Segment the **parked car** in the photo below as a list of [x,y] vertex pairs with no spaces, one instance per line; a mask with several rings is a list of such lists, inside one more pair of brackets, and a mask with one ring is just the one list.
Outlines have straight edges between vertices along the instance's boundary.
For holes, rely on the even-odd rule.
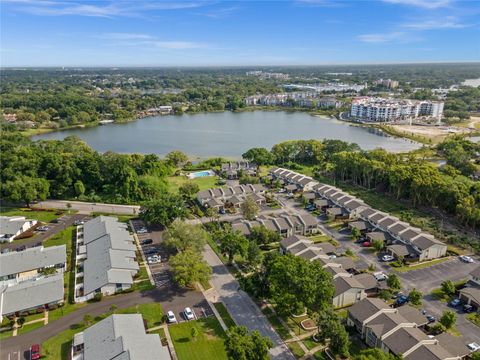
[[381,257],[382,261],[386,262],[393,261],[394,259],[394,257],[390,255],[385,255]]
[[432,323],[436,321],[436,317],[432,315],[426,315],[426,317],[428,321],[428,323]]
[[223,208],[219,210],[219,214],[223,215],[226,214],[225,208],[224,210]]
[[478,343],[474,342],[467,344],[467,348],[472,352],[474,352],[478,350],[480,350],[480,345]]
[[194,315],[192,310],[190,309],[192,308],[186,307],[184,310],[184,314],[187,320],[192,320],[194,319]]
[[355,243],[360,244],[364,243],[365,242],[365,238],[363,237],[361,237],[355,241]]
[[454,299],[451,301],[450,301],[449,305],[452,307],[456,307],[460,305],[462,304],[460,303],[462,303],[460,299],[456,298]]
[[9,253],[10,251],[10,249],[6,248],[2,250],[1,253],[6,254],[4,253]]
[[462,255],[459,257],[461,261],[468,263],[473,263],[474,261],[472,257],[466,255]]
[[44,232],[49,230],[49,227],[45,226],[41,226],[36,229],[38,231]]
[[294,194],[290,192],[288,194],[287,192],[287,197],[291,198],[292,196],[293,198]]
[[141,241],[141,245],[145,245],[152,244],[153,242],[153,240],[151,239],[146,239]]
[[59,223],[60,222],[59,219],[54,219],[49,222],[51,223]]
[[470,313],[474,311],[474,307],[472,305],[466,304],[464,304],[462,310],[466,313]]
[[278,193],[282,193],[286,192],[286,189],[282,188],[278,190]]
[[24,245],[21,246],[17,248],[16,249],[17,252],[20,252],[26,250],[26,246]]
[[148,233],[148,230],[144,227],[142,227],[136,230],[136,232],[140,234],[147,233]]
[[399,296],[396,300],[396,302],[395,302],[397,306],[400,306],[406,304],[408,301],[408,297],[406,295],[403,295]]
[[382,272],[377,272],[373,274],[376,280],[378,281],[382,281],[387,280],[387,275]]
[[366,241],[361,244],[363,248],[364,247],[371,247],[372,245],[372,243],[368,241]]
[[38,344],[33,344],[30,349],[30,359],[32,360],[36,360],[41,358],[40,345]]
[[174,311],[168,311],[167,314],[167,321],[170,323],[177,323],[177,320],[174,313],[172,312]]
[[75,220],[73,224],[76,226],[81,225],[85,224],[84,223],[84,221],[80,220]]
[[144,250],[144,254],[146,255],[150,255],[155,254],[159,251],[155,248],[147,248],[145,249]]

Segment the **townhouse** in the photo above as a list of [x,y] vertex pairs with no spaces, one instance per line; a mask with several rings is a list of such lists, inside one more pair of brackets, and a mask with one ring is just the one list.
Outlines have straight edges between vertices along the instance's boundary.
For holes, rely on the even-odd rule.
[[475,269],[469,274],[469,280],[466,287],[460,289],[459,294],[459,298],[463,303],[473,306],[478,312],[480,309],[480,266]]
[[37,220],[30,219],[20,216],[0,216],[0,242],[12,242],[15,238],[33,227],[38,223]]
[[76,287],[76,302],[84,301],[93,298],[95,294],[111,295],[119,291],[129,289],[133,284],[133,278],[139,270],[139,266],[136,260],[136,248],[133,237],[128,232],[125,224],[121,223],[114,217],[100,216],[87,222],[77,230],[77,250],[76,263],[81,269],[76,275],[77,282]]
[[264,196],[266,189],[262,184],[248,184],[246,185],[240,185],[232,187],[216,188],[200,191],[197,195],[197,201],[204,207],[219,210],[229,207],[240,208],[241,205],[247,197],[252,197],[257,204],[263,204],[267,201]]
[[460,359],[468,354],[468,350],[461,340],[448,334],[442,334],[437,337],[428,336],[422,329],[427,322],[426,318],[416,309],[407,305],[395,309],[390,307],[383,300],[376,298],[367,298],[349,307],[347,318],[347,325],[352,327],[357,331],[368,346],[380,348],[382,351],[411,360],[447,360]]
[[236,162],[231,162],[222,164],[221,169],[221,173],[228,179],[238,179],[242,175],[253,176],[257,176],[258,166],[254,164],[247,161],[240,161]]
[[81,332],[74,335],[71,351],[71,358],[75,360],[111,360],[115,359],[134,360],[146,359],[153,360],[169,360],[171,357],[167,346],[162,346],[159,335],[146,333],[142,315],[138,314],[114,314],[93,325]]
[[296,172],[282,168],[273,168],[270,170],[270,174],[273,180],[282,180],[286,184],[294,185],[296,189],[306,192],[312,190],[314,186],[319,183],[312,178]]
[[45,247],[41,246],[37,247],[29,248],[23,251],[0,254],[0,285],[16,284],[17,283],[37,278],[47,272],[50,273],[52,269],[59,273],[63,273],[66,269],[66,265],[67,257],[65,244],[59,246]]

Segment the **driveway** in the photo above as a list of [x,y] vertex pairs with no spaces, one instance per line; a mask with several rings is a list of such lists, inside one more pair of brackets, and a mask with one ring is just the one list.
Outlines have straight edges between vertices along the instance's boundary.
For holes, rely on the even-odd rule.
[[26,246],[27,248],[37,246],[44,241],[49,238],[55,235],[61,231],[72,225],[75,221],[80,220],[84,221],[90,217],[88,215],[80,214],[71,214],[67,215],[64,215],[58,218],[58,223],[47,223],[48,230],[44,232],[36,231],[34,236],[27,239],[15,240],[11,243],[0,243],[0,250],[9,249],[14,250],[20,246]]
[[224,303],[228,311],[234,320],[238,325],[245,326],[251,331],[258,330],[262,336],[268,336],[274,345],[270,352],[272,359],[279,360],[291,360],[296,359],[272,327],[268,320],[249,296],[249,295],[239,289],[239,284],[224,265],[208,244],[204,251],[204,258],[211,267],[213,272],[210,282],[218,295],[215,301],[220,301]]

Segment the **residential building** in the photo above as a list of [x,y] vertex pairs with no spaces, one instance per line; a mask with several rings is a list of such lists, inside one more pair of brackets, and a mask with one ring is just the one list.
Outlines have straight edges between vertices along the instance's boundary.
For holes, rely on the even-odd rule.
[[480,266],[479,266],[475,269],[469,274],[470,276],[469,282],[480,287]]
[[239,179],[240,175],[257,176],[258,166],[254,164],[247,161],[239,161],[237,162],[231,162],[222,164],[221,169],[222,174],[228,179],[232,180],[233,179]]
[[197,200],[203,207],[210,207],[218,210],[228,205],[239,208],[248,196],[257,195],[253,198],[258,204],[262,204],[266,201],[263,195],[266,191],[266,188],[261,184],[249,184],[245,185],[239,185],[232,187],[216,188],[200,191],[197,195]]
[[333,298],[333,306],[336,308],[341,308],[349,306],[366,298],[367,296],[364,285],[363,285],[352,275],[348,276],[340,276],[334,279],[333,284],[334,284],[335,292]]
[[170,360],[171,357],[167,346],[162,346],[159,335],[146,333],[142,315],[138,314],[114,314],[95,324],[86,329],[82,332],[75,334],[72,344],[71,358],[74,360],[140,360],[146,359],[151,360]]
[[415,119],[421,117],[438,119],[439,121],[442,119],[444,102],[423,100],[390,99],[371,97],[358,97],[353,99],[350,112],[350,117],[359,120],[377,122],[384,122],[409,119]]
[[60,246],[44,247],[42,246],[29,248],[23,251],[0,254],[0,285],[13,284],[32,279],[42,276],[42,272],[46,269],[53,269],[62,274],[65,270],[67,257],[65,244]]
[[40,277],[30,280],[12,284],[0,285],[0,319],[6,316],[38,309],[39,308],[43,309],[58,305],[63,304],[64,300],[64,278],[63,274],[56,274],[45,277]]
[[130,289],[133,284],[133,277],[139,272],[139,266],[136,260],[136,248],[133,237],[128,232],[125,224],[118,222],[117,218],[105,216],[100,216],[86,222],[77,232],[77,249],[76,264],[82,268],[82,272],[76,276],[76,280],[82,276],[84,281],[76,285],[76,295],[77,301],[85,301],[91,298],[97,293],[105,295],[111,295],[119,291]]
[[0,242],[12,242],[15,238],[31,228],[37,224],[37,220],[30,219],[20,216],[0,216]]
[[274,180],[279,179],[283,180],[284,183],[294,185],[301,190],[305,192],[312,191],[314,186],[319,183],[312,178],[298,173],[293,171],[282,168],[274,168],[270,170],[270,174]]
[[376,81],[374,81],[374,84],[384,86],[390,89],[394,89],[398,87],[399,86],[399,82],[394,80],[388,79],[380,79]]

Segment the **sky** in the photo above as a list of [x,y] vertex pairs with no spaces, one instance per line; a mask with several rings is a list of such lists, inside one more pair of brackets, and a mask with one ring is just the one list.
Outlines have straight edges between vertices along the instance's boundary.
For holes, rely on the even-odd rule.
[[141,1],[0,0],[0,66],[176,66],[299,65],[473,61],[480,61],[480,0],[382,0],[374,1],[350,0],[232,1],[165,0]]

